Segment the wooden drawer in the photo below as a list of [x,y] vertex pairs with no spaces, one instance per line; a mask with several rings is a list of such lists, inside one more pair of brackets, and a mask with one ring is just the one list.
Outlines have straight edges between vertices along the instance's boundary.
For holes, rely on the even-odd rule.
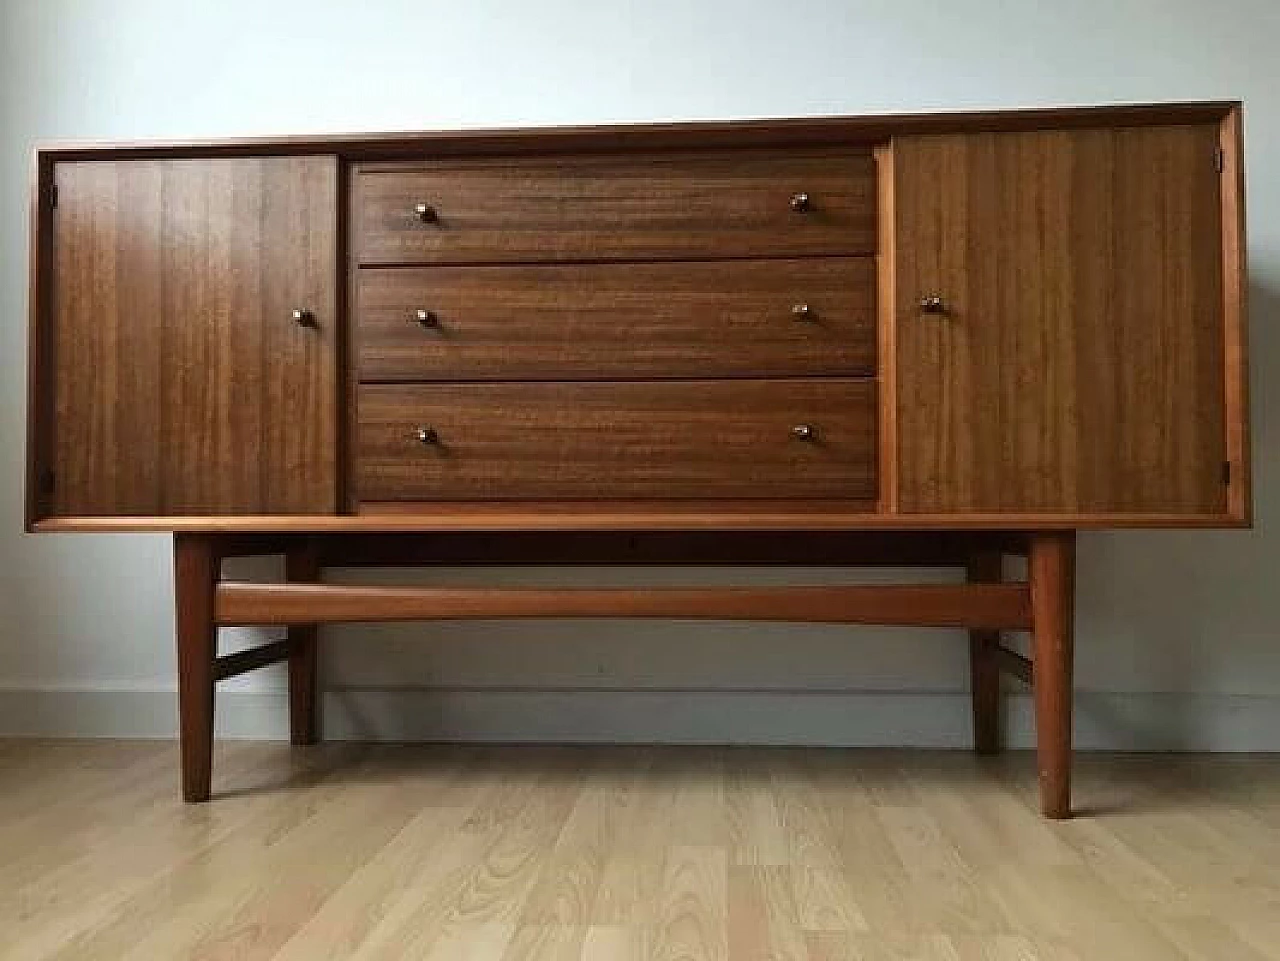
[[[611,157],[567,157],[360,166],[354,178],[353,239],[360,264],[527,262],[539,261],[655,259],[873,253],[876,239],[876,192],[873,160],[868,152],[813,153],[744,151],[709,154]],[[425,218],[417,213],[418,205],[427,205]]]
[[[357,496],[363,501],[579,498],[875,498],[876,492],[875,443],[875,383],[868,379],[369,385],[358,388]],[[813,429],[810,440],[795,436],[802,424]],[[418,431],[430,432],[424,444]]]
[[874,373],[875,358],[875,267],[873,258],[824,258],[795,260],[470,267],[370,268],[358,272],[357,312],[358,374],[366,381],[667,377]]

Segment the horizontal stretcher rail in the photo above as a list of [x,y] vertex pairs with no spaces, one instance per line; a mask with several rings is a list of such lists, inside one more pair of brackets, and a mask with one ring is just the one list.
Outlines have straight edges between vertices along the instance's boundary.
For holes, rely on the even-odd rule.
[[1017,630],[1031,627],[1030,597],[1025,584],[803,586],[755,588],[645,588],[573,589],[344,586],[336,584],[258,584],[223,582],[217,588],[215,618],[218,625],[303,624],[526,617],[571,618],[643,618],[755,620]]

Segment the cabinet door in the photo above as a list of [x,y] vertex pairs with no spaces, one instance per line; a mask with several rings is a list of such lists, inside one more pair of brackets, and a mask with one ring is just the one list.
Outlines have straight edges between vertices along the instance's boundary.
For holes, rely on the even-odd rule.
[[[909,137],[894,141],[890,157],[892,184],[886,211],[892,230],[892,324],[889,335],[896,359],[897,506],[902,512],[1071,514],[1116,513],[1219,515],[1226,510],[1221,176],[1215,168],[1217,125]],[[941,311],[922,310],[923,298],[940,297]]]
[[69,162],[57,165],[52,292],[52,513],[62,516],[323,513],[336,511],[337,163],[333,157]]

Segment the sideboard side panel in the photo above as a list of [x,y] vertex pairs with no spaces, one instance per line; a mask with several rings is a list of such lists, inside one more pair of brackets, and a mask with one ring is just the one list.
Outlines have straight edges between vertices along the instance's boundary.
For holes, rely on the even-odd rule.
[[1252,523],[1252,510],[1248,354],[1248,299],[1244,156],[1242,107],[1236,106],[1224,117],[1220,126],[1220,151],[1222,175],[1223,262],[1224,284],[1224,332],[1226,371],[1226,431],[1229,472],[1228,509],[1232,517],[1243,523]]
[[[1216,171],[1217,124],[1179,126],[908,137],[894,143],[897,408],[900,510],[905,513],[1164,513],[1186,516],[1226,515],[1221,175]],[[935,293],[944,300],[941,314],[921,311],[920,299]]]

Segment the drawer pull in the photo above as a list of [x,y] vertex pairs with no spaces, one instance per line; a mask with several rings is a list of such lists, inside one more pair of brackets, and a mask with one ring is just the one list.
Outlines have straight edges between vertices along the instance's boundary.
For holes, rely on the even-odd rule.
[[424,309],[419,309],[415,311],[414,318],[417,323],[425,328],[439,328],[440,324],[438,316],[432,311]]
[[790,208],[796,212],[808,212],[811,208],[811,199],[809,194],[805,192],[799,192],[792,195],[789,201]]
[[939,315],[947,313],[947,308],[942,296],[935,294],[931,294],[923,297],[920,302],[920,308],[923,313]]
[[431,205],[424,202],[415,203],[414,210],[415,217],[421,222],[430,224],[438,222],[438,215],[436,209]]
[[439,443],[439,436],[435,428],[423,426],[416,429],[415,435],[418,442],[424,445],[434,445]]
[[801,441],[812,442],[817,440],[817,430],[813,425],[807,424],[797,424],[792,429],[792,434],[794,438]]
[[298,325],[304,327],[317,327],[317,322],[314,314],[311,310],[304,308],[296,308],[292,310],[292,319]]
[[816,315],[808,303],[798,303],[792,306],[791,311],[794,319],[800,321],[812,321],[816,320]]

